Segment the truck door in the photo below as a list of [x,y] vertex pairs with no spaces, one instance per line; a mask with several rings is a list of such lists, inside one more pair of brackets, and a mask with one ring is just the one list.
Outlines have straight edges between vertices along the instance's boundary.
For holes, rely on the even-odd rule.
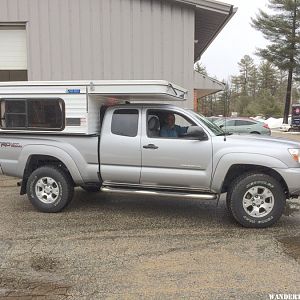
[[180,125],[183,134],[187,126],[195,126],[194,122],[190,120],[186,117],[174,111],[159,109],[157,110],[145,108],[143,112],[142,152],[142,161],[141,184],[146,185],[159,187],[193,188],[207,191],[210,187],[212,168],[212,144],[210,138],[207,140],[200,140],[196,138],[188,138],[185,136],[166,136],[162,137],[162,131],[165,135],[168,130],[162,130],[164,120],[170,112],[175,116],[175,124]]
[[124,108],[116,107],[114,108],[109,108],[105,115],[101,131],[100,142],[100,171],[104,184],[108,183],[138,184],[140,180],[141,164],[141,142],[140,138],[141,132],[141,108]]

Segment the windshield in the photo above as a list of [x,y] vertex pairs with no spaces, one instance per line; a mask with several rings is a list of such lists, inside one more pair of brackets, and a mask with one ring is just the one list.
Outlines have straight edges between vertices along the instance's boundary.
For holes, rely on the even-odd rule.
[[221,128],[212,122],[202,115],[194,112],[192,111],[190,111],[192,114],[206,126],[216,135],[224,135],[225,133]]
[[224,119],[219,119],[215,121],[215,124],[219,126],[222,125],[224,125],[225,121]]

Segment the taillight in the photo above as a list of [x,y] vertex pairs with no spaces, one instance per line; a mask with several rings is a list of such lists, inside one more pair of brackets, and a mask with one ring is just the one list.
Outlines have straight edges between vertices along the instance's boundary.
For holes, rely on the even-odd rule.
[[263,127],[267,129],[269,129],[269,128],[268,124],[264,123]]

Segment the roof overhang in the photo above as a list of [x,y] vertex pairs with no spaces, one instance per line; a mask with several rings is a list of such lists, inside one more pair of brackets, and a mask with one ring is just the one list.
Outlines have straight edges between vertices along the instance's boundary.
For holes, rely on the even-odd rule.
[[225,3],[212,0],[173,0],[176,2],[192,6],[195,10],[195,41],[194,60],[195,62],[199,60],[201,56],[224,27],[236,12],[238,8],[234,8],[233,5]]
[[194,71],[194,92],[197,99],[200,98],[216,93],[225,89],[225,84],[215,79],[211,78],[196,71]]

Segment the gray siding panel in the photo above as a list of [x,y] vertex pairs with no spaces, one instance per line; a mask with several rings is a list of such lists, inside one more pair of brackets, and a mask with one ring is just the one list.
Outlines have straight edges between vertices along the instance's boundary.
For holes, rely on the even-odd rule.
[[142,43],[141,26],[142,22],[141,17],[141,2],[138,0],[132,0],[132,20],[133,24],[132,29],[132,38],[131,42],[133,45],[133,54],[132,61],[134,61],[133,68],[133,78],[139,78],[143,79],[142,74],[142,69],[143,65],[142,57],[143,47]]
[[[18,11],[18,21],[28,21],[28,0],[18,0],[18,7],[16,8]],[[0,8],[2,3],[0,0]],[[1,8],[0,10],[1,12]],[[0,18],[1,20],[1,16]]]
[[103,40],[102,38],[103,48],[103,60],[104,58],[103,68],[104,72],[103,79],[112,79],[112,70],[111,65],[112,63],[111,48],[111,2],[112,1],[102,0],[102,15],[100,16],[102,20]]
[[81,19],[80,25],[81,23],[80,32],[80,43],[81,47],[82,69],[82,78],[88,79],[92,78],[92,72],[91,72],[93,68],[92,61],[93,60],[92,55],[92,50],[91,52],[93,38],[91,35],[91,23],[92,23],[90,11],[91,1],[80,1],[80,21]]
[[[101,34],[102,36],[101,25],[101,20],[99,17],[101,11],[100,9],[101,5],[101,1],[97,0],[93,0],[91,1],[90,10],[90,15],[91,37],[91,41],[90,45],[91,49],[91,63],[98,67],[98,69],[103,69],[103,62],[102,58],[103,54],[102,47]],[[94,68],[92,68],[91,73],[91,78],[93,78],[97,79],[102,72],[100,71],[102,70],[97,70]]]
[[[192,92],[193,87],[194,41],[195,11],[191,8],[163,0],[19,0],[0,0],[0,22],[14,22],[18,21],[27,22],[29,80],[120,79],[164,79],[174,82],[187,88]],[[190,93],[190,100],[192,100],[192,93]],[[184,105],[191,107],[191,103]]]
[[49,58],[51,78],[55,78],[62,79],[62,75],[63,63],[61,58],[62,56],[61,30],[61,13],[60,15],[61,9],[61,0],[48,0],[49,6],[49,12],[48,14],[49,20],[56,20],[56,22],[49,22],[51,25],[49,29],[51,43],[49,44],[50,52],[50,60]]
[[18,1],[16,0],[7,0],[8,16],[9,19],[12,20],[16,20],[14,21],[18,20]]
[[[41,80],[46,80],[46,78],[52,78],[51,69],[52,71],[51,56],[51,52],[52,48],[50,43],[49,42],[51,39],[49,21],[49,4],[48,0],[43,0],[38,2],[38,10],[39,20],[38,20],[40,32],[39,36],[40,44],[40,56],[41,56],[40,60],[41,62],[39,71]],[[31,20],[30,23],[32,22]]]
[[125,1],[121,1],[121,25],[122,23],[121,30],[121,45],[119,48],[119,54],[122,58],[121,61],[121,74],[122,78],[133,78],[133,66],[134,62],[132,52],[133,47],[132,38],[132,0],[127,0]]
[[121,9],[120,0],[113,0],[115,1],[111,1],[111,13],[110,28],[110,36],[111,34],[110,43],[111,41],[110,47],[111,63],[112,79],[121,79],[122,67],[121,61],[123,57],[122,58],[121,28],[121,13],[122,15]]
[[62,72],[60,78],[61,79],[68,78],[72,78],[72,53],[71,40],[70,23],[69,2],[68,0],[61,0],[60,7],[61,8],[60,15],[61,20],[60,37],[61,43],[60,47],[61,51],[61,56]]
[[[29,32],[28,50],[29,60],[28,76],[29,80],[37,78],[44,80],[41,73],[41,69],[45,70],[45,74],[49,76],[50,79],[49,72],[46,73],[49,69],[49,65],[48,61],[44,66],[41,57],[43,49],[41,47],[41,39],[45,33],[41,24],[40,19],[39,4],[40,0],[31,0],[27,2],[29,5],[29,9],[28,24],[27,29]],[[46,45],[44,45],[45,48],[49,47],[49,42],[50,41],[46,40]]]
[[163,78],[163,68],[162,64],[163,60],[162,55],[162,46],[163,42],[162,33],[162,19],[161,2],[159,1],[153,1],[152,6],[152,20],[153,28],[152,26],[153,34],[153,38],[152,43],[153,47],[152,58],[154,62],[153,67],[153,74],[157,74],[158,78]]
[[142,0],[141,19],[142,19],[141,34],[142,40],[141,40],[143,47],[142,53],[143,71],[143,79],[150,78],[153,76],[153,65],[154,63],[152,54],[153,52],[153,43],[152,10],[152,1],[146,0]]

